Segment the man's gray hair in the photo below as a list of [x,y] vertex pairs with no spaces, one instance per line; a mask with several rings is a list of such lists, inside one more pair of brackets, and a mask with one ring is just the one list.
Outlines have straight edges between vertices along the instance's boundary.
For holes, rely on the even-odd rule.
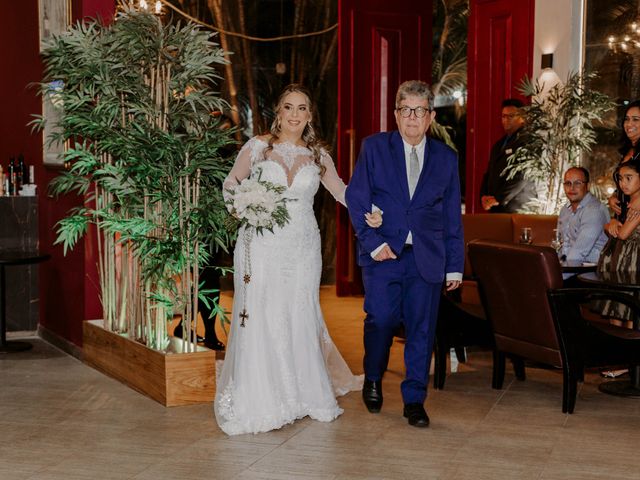
[[400,106],[401,101],[405,99],[409,96],[415,96],[427,100],[429,109],[431,112],[434,108],[434,96],[429,84],[425,82],[417,80],[410,80],[402,83],[399,87],[396,96],[396,109]]

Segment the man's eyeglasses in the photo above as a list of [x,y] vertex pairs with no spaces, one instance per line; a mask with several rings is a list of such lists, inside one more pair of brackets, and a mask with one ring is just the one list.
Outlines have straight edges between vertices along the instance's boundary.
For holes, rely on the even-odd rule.
[[586,182],[585,182],[581,180],[577,180],[575,181],[564,181],[563,184],[564,187],[567,188],[575,187],[578,188],[582,187]]
[[413,112],[417,118],[424,118],[429,111],[429,109],[419,106],[420,107],[411,108],[407,106],[403,106],[396,109],[404,119],[410,117]]

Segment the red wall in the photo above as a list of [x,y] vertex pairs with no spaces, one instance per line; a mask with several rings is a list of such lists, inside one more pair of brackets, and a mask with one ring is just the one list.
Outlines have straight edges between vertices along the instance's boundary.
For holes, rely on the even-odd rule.
[[[82,321],[91,318],[100,318],[101,312],[97,287],[96,262],[94,243],[90,236],[65,257],[60,246],[52,246],[55,239],[55,224],[71,208],[83,200],[72,196],[55,199],[46,195],[46,186],[58,172],[42,165],[42,134],[32,134],[27,124],[32,119],[31,114],[41,114],[41,101],[31,83],[41,81],[42,65],[39,55],[38,2],[34,0],[24,2],[6,2],[0,22],[0,61],[1,69],[0,82],[3,110],[0,116],[0,163],[6,168],[9,157],[23,152],[27,163],[35,165],[35,174],[39,197],[39,227],[41,251],[51,254],[52,258],[40,266],[40,324],[49,331],[77,345],[82,344]],[[115,0],[73,0],[74,19],[99,15],[110,19],[115,8]]]
[[[41,67],[38,55],[38,27],[37,18],[38,12],[37,1],[28,2],[7,2],[3,7],[3,14],[0,18],[0,56],[1,73],[0,78],[0,92],[2,92],[2,115],[0,115],[0,161],[6,173],[9,156],[14,156],[21,152],[25,155],[25,160],[30,164],[41,158],[40,141],[31,135],[26,125],[31,119],[31,114],[41,112],[40,101],[36,98],[34,89],[28,87],[29,83],[40,81]],[[32,60],[25,63],[25,57]]]
[[[346,182],[351,176],[362,139],[383,129],[390,131],[396,129],[394,114],[396,90],[403,81],[415,79],[431,82],[432,1],[396,0],[339,0],[338,106],[337,170]],[[360,271],[357,262],[355,239],[346,209],[337,205],[336,230],[336,291],[338,295],[348,295],[361,294],[363,290]]]
[[467,213],[483,212],[480,202],[479,192],[482,179],[487,167],[492,144],[504,134],[501,124],[500,116],[502,99],[513,97],[522,97],[517,88],[525,75],[531,77],[533,65],[534,9],[536,0],[471,0],[468,33],[468,90],[467,123],[466,184],[465,200]]

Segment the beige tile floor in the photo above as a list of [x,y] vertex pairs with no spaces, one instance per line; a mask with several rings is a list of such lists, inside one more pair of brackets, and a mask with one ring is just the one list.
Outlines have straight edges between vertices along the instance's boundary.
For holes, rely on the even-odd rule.
[[[409,427],[401,415],[399,385],[402,375],[402,343],[394,343],[389,370],[384,382],[385,404],[380,415],[368,415],[357,392],[340,399],[345,412],[338,420],[328,424],[304,419],[275,432],[229,438],[217,429],[210,405],[166,408],[86,366],[39,339],[32,339],[35,347],[31,352],[0,356],[0,480],[169,479],[503,479],[640,479],[640,401],[603,395],[596,389],[601,377],[591,372],[580,390],[575,415],[561,414],[561,374],[557,371],[528,367],[528,381],[518,383],[509,371],[502,392],[490,389],[490,355],[486,352],[471,352],[469,362],[448,378],[445,390],[431,392],[426,405],[433,422],[428,430]],[[361,298],[335,298],[331,288],[322,288],[322,302],[332,336],[354,371],[361,372]]]

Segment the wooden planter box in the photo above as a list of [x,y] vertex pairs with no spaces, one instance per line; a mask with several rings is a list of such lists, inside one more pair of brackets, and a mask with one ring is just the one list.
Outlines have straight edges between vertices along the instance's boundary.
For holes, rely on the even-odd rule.
[[150,349],[146,346],[103,328],[101,320],[92,320],[83,322],[83,353],[85,362],[100,371],[120,381],[166,406],[176,406],[201,403],[212,403],[215,395],[215,366],[216,356],[214,351],[201,347],[195,353],[165,353]]

